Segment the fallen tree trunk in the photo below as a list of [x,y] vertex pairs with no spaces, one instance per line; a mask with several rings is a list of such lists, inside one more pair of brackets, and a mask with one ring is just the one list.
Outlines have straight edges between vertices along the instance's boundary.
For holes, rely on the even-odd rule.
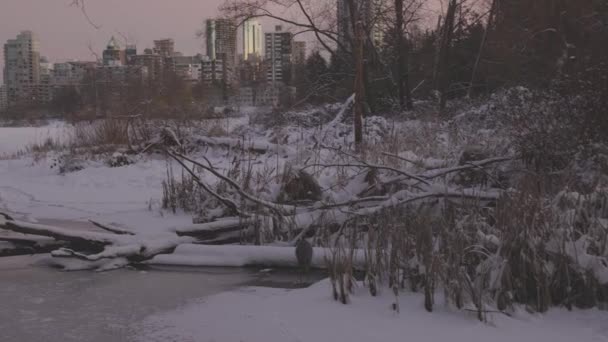
[[178,236],[190,236],[205,239],[215,238],[219,234],[229,232],[238,231],[245,228],[250,224],[254,222],[254,220],[235,217],[230,217],[206,223],[195,224],[173,228]]
[[41,244],[27,240],[23,240],[19,239],[13,242],[10,241],[11,239],[0,238],[0,257],[28,255],[49,253],[54,250],[66,246],[65,242],[56,241],[49,243],[43,243]]
[[223,137],[210,137],[200,136],[195,139],[196,145],[203,145],[220,146],[248,151],[260,154],[271,153],[277,153],[283,156],[289,156],[294,154],[294,150],[288,146],[280,145],[268,142],[258,141],[251,141],[231,138]]
[[122,235],[135,235],[135,234],[129,231],[120,228],[105,224],[100,223],[93,220],[89,220],[90,223],[99,228],[115,234]]
[[[186,243],[193,243],[194,239],[187,237],[182,237],[169,233],[165,235],[150,237],[115,233],[111,234],[98,232],[80,231],[72,230],[46,225],[42,225],[0,218],[0,228],[14,232],[52,238],[59,242],[50,250],[52,256],[59,259],[78,259],[80,263],[68,262],[63,263],[66,269],[89,269],[108,270],[123,267],[129,264],[140,263],[150,259],[159,254],[172,253],[179,244]],[[28,250],[33,250],[31,242],[26,242]],[[20,237],[19,239],[27,241],[27,238]],[[27,251],[23,248],[18,250],[20,252]]]
[[[215,246],[187,244],[183,244],[178,247],[173,254],[159,255],[148,261],[146,264],[157,265],[161,265],[211,267],[263,267],[292,268],[298,266],[294,247],[256,246],[247,245]],[[314,248],[311,267],[319,269],[323,269],[327,268],[327,260],[331,260],[336,250],[325,248]],[[365,250],[355,250],[354,253],[353,265],[356,269],[360,270],[364,269],[366,263]]]
[[121,241],[115,237],[117,236],[104,233],[77,231],[51,226],[31,223],[13,220],[0,219],[0,228],[19,233],[50,237],[59,240],[68,242],[88,248],[99,249],[103,249],[104,246],[113,244]]

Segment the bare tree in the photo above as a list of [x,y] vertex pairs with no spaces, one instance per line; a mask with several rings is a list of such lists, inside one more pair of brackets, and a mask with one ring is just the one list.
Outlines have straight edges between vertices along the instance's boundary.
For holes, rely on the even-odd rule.
[[459,6],[457,0],[449,0],[446,14],[442,28],[438,63],[437,88],[440,98],[439,108],[442,113],[447,105],[447,98],[450,79],[448,74],[450,65],[450,53],[454,32],[455,20],[457,7]]
[[356,143],[358,149],[363,142],[363,133],[362,129],[363,121],[363,116],[365,97],[364,71],[363,51],[364,47],[363,28],[363,24],[362,19],[359,14],[360,12],[355,4],[354,0],[349,0],[349,4],[351,15],[356,22],[354,27],[355,41],[355,82],[354,86],[355,92],[355,100],[353,113],[354,117],[355,145]]
[[395,0],[395,13],[396,17],[395,24],[395,38],[397,54],[397,77],[399,93],[399,98],[400,108],[409,110],[413,109],[413,105],[409,83],[409,77],[407,69],[406,54],[404,47],[403,30],[404,32],[404,0]]
[[485,27],[484,32],[477,56],[474,64],[470,83],[469,88],[467,92],[467,97],[471,97],[472,92],[474,88],[477,71],[479,67],[482,55],[488,36],[494,17],[496,5],[497,0],[490,0],[491,2],[489,13],[489,17]]

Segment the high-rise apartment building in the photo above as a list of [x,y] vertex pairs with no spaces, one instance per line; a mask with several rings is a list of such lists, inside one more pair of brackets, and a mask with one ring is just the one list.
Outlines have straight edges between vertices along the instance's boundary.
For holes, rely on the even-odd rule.
[[[207,56],[213,68],[212,75],[215,75],[216,68],[221,65],[222,69],[222,85],[224,102],[226,101],[231,88],[234,88],[236,81],[236,51],[237,33],[236,26],[233,20],[221,18],[216,19],[210,19],[206,21],[206,32]],[[203,74],[207,73],[204,69],[208,69],[209,61],[207,67],[203,65]]]
[[94,70],[97,66],[96,62],[72,61],[71,62],[59,63],[55,63],[51,72],[51,85],[53,88],[70,87],[81,87],[86,76],[92,75]]
[[178,76],[187,81],[192,82],[196,82],[201,80],[202,76],[202,68],[203,56],[199,54],[192,56],[175,56],[172,58],[173,64],[173,69]]
[[7,97],[6,86],[2,85],[0,85],[0,113],[8,108],[8,101]]
[[273,83],[281,82],[287,84],[290,80],[290,71],[292,48],[292,33],[288,32],[282,30],[282,26],[275,26],[275,32],[265,33],[265,56],[267,64],[267,81]]
[[113,36],[108,43],[105,50],[102,52],[103,64],[105,66],[121,66],[126,64],[125,56],[125,52],[121,48],[119,44]]
[[135,56],[137,55],[137,46],[133,44],[130,44],[126,46],[125,51],[125,55],[126,63],[128,64],[132,64]]
[[304,41],[293,41],[292,46],[292,63],[296,65],[301,65],[305,64],[306,60],[306,42]]
[[243,60],[259,60],[262,54],[263,41],[264,39],[262,31],[262,26],[258,21],[254,20],[248,20],[243,23],[242,27],[243,33],[242,41],[243,45]]
[[234,65],[236,60],[236,26],[233,20],[227,19],[209,19],[206,23],[206,31],[207,55],[210,59],[215,60],[221,59],[228,64]]
[[163,57],[168,58],[173,56],[175,52],[175,44],[174,40],[169,38],[169,39],[154,40],[154,51]]
[[40,81],[40,58],[39,43],[34,33],[30,31],[22,31],[16,38],[8,40],[4,46],[4,59],[5,63],[3,73],[6,90],[7,105],[11,106],[23,102],[30,102],[35,101],[35,90]]
[[201,79],[204,84],[209,85],[213,85],[217,84],[223,80],[223,71],[224,69],[222,60],[212,60],[209,56],[204,56],[201,62],[202,66],[201,75]]
[[131,63],[133,65],[146,67],[148,72],[149,82],[160,83],[164,80],[163,79],[165,67],[165,60],[162,56],[151,49],[145,49],[143,54],[134,56]]

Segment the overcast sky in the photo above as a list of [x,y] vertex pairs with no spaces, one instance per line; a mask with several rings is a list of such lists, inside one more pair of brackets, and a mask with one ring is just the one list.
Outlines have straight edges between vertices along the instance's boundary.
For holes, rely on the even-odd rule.
[[[53,62],[71,59],[94,60],[88,48],[90,43],[99,53],[113,34],[122,42],[121,33],[137,43],[139,50],[152,46],[152,40],[160,38],[173,38],[176,43],[176,49],[187,54],[202,53],[202,42],[195,38],[196,31],[201,28],[203,19],[217,15],[217,8],[222,0],[87,0],[87,11],[93,22],[101,27],[98,31],[89,24],[78,8],[69,7],[71,0],[0,0],[0,45],[13,38],[22,30],[32,30],[38,35],[41,45],[41,53]],[[0,66],[4,63],[2,55],[0,59]]]

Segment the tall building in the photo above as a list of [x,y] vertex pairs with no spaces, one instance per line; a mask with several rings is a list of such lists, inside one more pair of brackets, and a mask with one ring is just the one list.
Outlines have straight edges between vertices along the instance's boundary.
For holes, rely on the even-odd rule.
[[137,55],[137,46],[133,44],[129,44],[131,45],[127,45],[125,49],[125,55],[126,63],[128,64],[132,64],[133,62],[134,57]]
[[70,87],[80,87],[86,76],[92,74],[97,65],[96,62],[74,61],[61,63],[55,63],[50,76],[51,80],[50,83],[53,88]]
[[218,19],[210,19],[206,21],[206,32],[207,54],[209,61],[203,67],[203,76],[208,78],[208,75],[216,76],[217,68],[221,66],[221,84],[223,101],[227,102],[233,89],[236,87],[237,78],[236,77],[236,51],[237,33],[236,26],[233,20],[220,18]]
[[290,71],[292,48],[292,39],[293,35],[289,32],[283,31],[281,26],[275,26],[275,32],[267,33],[265,35],[265,55],[267,66],[267,81],[273,83],[281,82],[284,83],[289,83],[290,79]]
[[135,65],[113,65],[105,66],[105,65],[95,69],[95,73],[96,83],[103,84],[110,88],[117,89],[129,83],[133,84],[138,83],[142,84],[144,82],[148,79],[148,71],[145,66]]
[[30,31],[22,31],[16,38],[8,40],[4,46],[4,59],[5,63],[3,73],[6,90],[7,105],[11,106],[22,102],[31,102],[35,100],[34,95],[35,89],[40,81],[40,58],[39,43],[34,33]]
[[222,60],[214,60],[207,56],[204,56],[201,63],[202,64],[201,77],[202,82],[207,85],[212,85],[217,84],[223,80],[223,64]]
[[244,22],[242,26],[243,34],[242,40],[243,46],[243,60],[249,60],[254,59],[256,60],[260,58],[262,54],[263,39],[262,28],[261,24],[257,21],[251,19]]
[[2,85],[0,85],[0,113],[8,108],[8,101],[7,97],[6,86]]
[[194,82],[200,81],[202,77],[202,68],[203,56],[199,54],[194,56],[175,56],[172,58],[173,64],[173,68],[176,74],[183,79],[187,81]]
[[229,19],[208,19],[206,23],[206,33],[207,55],[210,59],[215,60],[221,59],[230,64],[234,65],[236,61],[236,27],[235,22]]
[[306,42],[304,41],[293,41],[292,46],[292,63],[296,65],[301,65],[305,64],[306,60]]
[[53,93],[51,83],[51,65],[46,57],[41,56],[39,62],[39,68],[40,78],[38,84],[35,85],[33,89],[33,98],[34,102],[39,103],[50,103],[53,97]]
[[124,50],[121,50],[120,46],[114,37],[111,38],[102,54],[103,62],[103,66],[118,66],[125,65],[126,63]]
[[137,55],[132,58],[132,65],[141,66],[146,68],[148,72],[149,81],[154,82],[161,83],[163,80],[165,64],[165,59],[160,54],[156,53],[151,49],[145,49],[143,55]]
[[173,39],[167,38],[169,39],[154,40],[154,48],[155,52],[162,56],[166,58],[171,57],[174,55],[175,51],[175,43]]

